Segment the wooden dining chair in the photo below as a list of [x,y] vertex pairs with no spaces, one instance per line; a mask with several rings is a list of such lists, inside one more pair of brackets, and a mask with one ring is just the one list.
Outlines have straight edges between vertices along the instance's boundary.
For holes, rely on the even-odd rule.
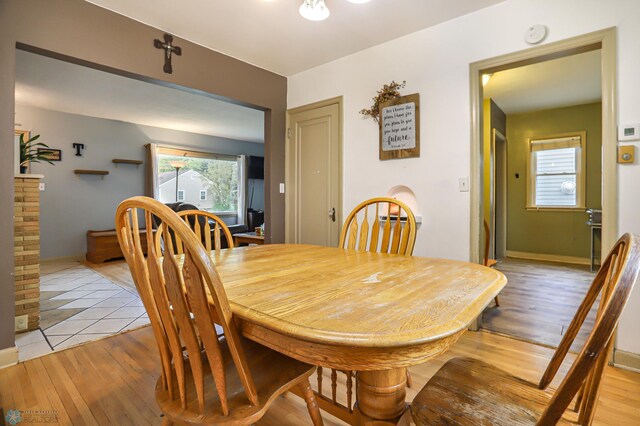
[[385,197],[377,197],[365,201],[354,208],[345,221],[340,236],[339,247],[347,249],[394,254],[411,255],[415,244],[416,234],[416,221],[413,213],[407,205],[396,199]]
[[[214,214],[200,210],[186,210],[177,212],[177,215],[185,221],[204,246],[207,251],[222,249],[222,237],[224,236],[227,244],[227,248],[234,248],[233,238],[230,231],[221,218]],[[171,246],[163,236],[163,228],[159,225],[162,221],[157,217],[153,217],[155,226],[158,228],[156,232],[155,245],[158,253],[164,253],[164,247],[171,247],[175,254],[183,254],[183,249],[181,239],[173,234]]]
[[[229,229],[222,219],[215,214],[200,210],[188,210],[178,212],[178,216],[182,218],[189,226],[192,230],[200,239],[207,251],[222,249],[222,235],[226,240],[227,248],[234,248],[233,238]],[[212,236],[212,229],[213,231],[213,239]]]
[[[489,256],[490,241],[491,235],[489,226],[488,221],[484,220],[485,243],[483,265],[491,268],[496,266],[497,262],[495,259],[490,259]],[[498,296],[495,296],[494,300],[496,307],[499,307],[500,305]]]
[[[418,394],[411,405],[413,419],[417,425],[447,424],[466,425],[540,425],[575,424],[576,413],[570,420],[563,416],[573,399],[577,396],[574,409],[577,413],[577,425],[591,425],[597,404],[602,375],[612,349],[614,333],[622,311],[629,298],[640,268],[640,250],[638,236],[625,234],[616,244],[597,274],[577,312],[568,328],[537,386],[480,360],[468,358],[454,358],[447,362],[429,381]],[[600,301],[597,311],[595,324],[581,350],[557,390],[553,393],[547,390],[564,360],[588,314],[599,296]]]
[[[410,208],[404,203],[396,199],[388,197],[377,197],[362,202],[352,210],[345,221],[340,234],[339,247],[353,250],[408,255],[412,255],[416,237],[416,223],[414,215]],[[349,371],[342,372],[348,376],[347,384],[347,408],[351,411],[351,399],[353,382],[350,378],[356,373]],[[332,403],[337,404],[336,390],[337,386],[337,370],[331,369],[331,375]],[[320,366],[317,371],[318,389],[319,393],[322,393],[323,370]],[[412,387],[412,378],[407,370],[407,386]]]
[[[196,235],[182,219],[162,203],[147,197],[134,197],[122,202],[117,208],[116,223],[119,242],[150,320],[160,354],[161,374],[156,386],[156,400],[164,416],[164,424],[220,424],[239,425],[252,424],[261,418],[277,396],[293,389],[304,395],[313,424],[318,425],[323,423],[308,379],[316,367],[295,360],[242,337],[239,333],[222,283],[208,252]],[[170,246],[173,238],[180,239],[184,255],[178,255],[172,250],[165,250],[163,258],[158,252],[151,233],[147,235],[149,251],[146,259],[141,248],[140,227],[150,229],[154,215],[160,219],[163,237]],[[223,327],[224,337],[219,338],[213,324]]]

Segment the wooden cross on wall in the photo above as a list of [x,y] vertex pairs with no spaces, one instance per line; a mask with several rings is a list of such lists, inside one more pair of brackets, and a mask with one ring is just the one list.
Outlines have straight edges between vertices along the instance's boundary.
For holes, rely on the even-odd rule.
[[172,74],[172,54],[179,56],[181,56],[181,48],[173,45],[173,36],[169,34],[165,33],[164,36],[164,42],[158,39],[154,39],[154,47],[160,49],[164,49],[165,53],[164,57],[165,59],[163,69],[164,73]]

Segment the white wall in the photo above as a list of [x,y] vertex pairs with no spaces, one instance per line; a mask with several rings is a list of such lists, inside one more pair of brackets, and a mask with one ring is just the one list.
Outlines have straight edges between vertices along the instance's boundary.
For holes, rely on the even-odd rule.
[[[288,92],[288,107],[292,108],[340,95],[344,96],[344,212],[345,216],[361,199],[384,194],[394,185],[407,185],[417,194],[418,213],[424,217],[417,238],[415,255],[469,260],[470,194],[458,192],[458,177],[470,176],[470,116],[469,63],[528,48],[523,38],[526,29],[533,24],[544,24],[549,28],[548,43],[614,26],[618,26],[618,110],[621,123],[640,123],[640,0],[509,0],[497,5],[357,53],[290,77]],[[403,93],[421,93],[421,158],[380,162],[378,158],[378,128],[371,119],[363,118],[357,111],[371,105],[371,99],[383,84],[392,81],[408,81]],[[620,232],[640,232],[640,167],[636,164],[619,166]],[[635,327],[640,320],[640,289],[636,288],[619,327],[618,349],[640,353],[640,339]]]
[[[52,166],[45,163],[32,165],[31,173],[43,174],[46,190],[41,193],[41,255],[42,259],[70,256],[83,256],[86,252],[86,230],[113,229],[116,206],[123,200],[134,195],[144,195],[144,178],[145,166],[119,165],[115,167],[111,159],[118,158],[145,160],[144,144],[153,142],[226,154],[264,155],[264,144],[240,141],[98,118],[58,112],[32,107],[16,106],[16,123],[20,123],[20,128],[41,135],[40,140],[52,148],[62,149],[62,161]],[[73,169],[90,169],[107,170],[111,173],[104,177],[83,175],[79,177],[73,174]],[[82,157],[76,157],[72,146],[74,142],[85,143],[85,149]],[[256,191],[263,189],[257,186]]]

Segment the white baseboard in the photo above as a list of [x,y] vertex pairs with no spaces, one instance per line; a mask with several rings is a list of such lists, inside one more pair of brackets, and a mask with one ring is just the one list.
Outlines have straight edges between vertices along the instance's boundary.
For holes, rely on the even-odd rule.
[[619,350],[615,350],[614,355],[614,366],[627,370],[636,372],[640,372],[640,354],[633,353]]
[[11,366],[17,364],[18,360],[18,351],[16,346],[11,347],[0,350],[0,369],[6,367]]
[[[529,260],[537,260],[550,262],[563,263],[583,265],[591,265],[591,259],[587,258],[568,256],[522,252],[506,250],[506,256],[509,258],[513,258]],[[600,263],[596,260],[595,264],[597,265]]]

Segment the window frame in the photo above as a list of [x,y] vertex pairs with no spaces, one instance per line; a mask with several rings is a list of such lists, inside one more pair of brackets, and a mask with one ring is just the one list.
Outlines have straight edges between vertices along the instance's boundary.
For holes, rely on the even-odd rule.
[[[578,211],[585,210],[586,202],[586,162],[587,144],[586,131],[576,131],[573,132],[554,134],[537,137],[532,137],[527,139],[527,157],[526,164],[527,168],[526,197],[526,210],[535,211]],[[534,152],[532,147],[535,142],[546,141],[557,139],[571,138],[577,136],[580,140],[580,151],[576,157],[577,161],[576,168],[576,205],[570,206],[539,206],[535,204],[536,196],[536,164],[534,164]]]
[[[207,201],[207,190],[200,190],[199,193],[199,201]],[[203,196],[204,194],[204,198]]]
[[[185,190],[182,189],[178,189],[177,192],[177,197],[176,201],[179,202],[184,202],[186,198],[186,194]],[[182,194],[182,198],[181,196]]]

